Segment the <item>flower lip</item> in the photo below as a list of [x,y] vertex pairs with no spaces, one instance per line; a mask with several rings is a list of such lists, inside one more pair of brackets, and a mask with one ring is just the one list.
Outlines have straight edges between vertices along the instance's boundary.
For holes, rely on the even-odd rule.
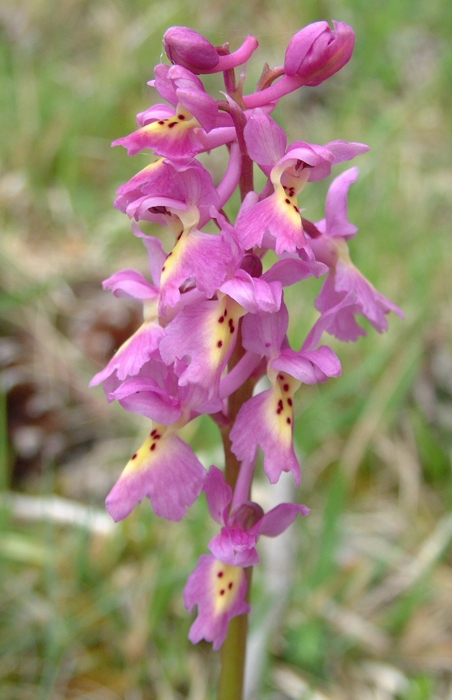
[[173,26],[166,31],[163,38],[163,45],[166,53],[170,61],[174,64],[180,65],[190,70],[195,74],[214,69],[219,61],[219,56],[214,46],[203,36],[194,30],[190,28],[182,26]]

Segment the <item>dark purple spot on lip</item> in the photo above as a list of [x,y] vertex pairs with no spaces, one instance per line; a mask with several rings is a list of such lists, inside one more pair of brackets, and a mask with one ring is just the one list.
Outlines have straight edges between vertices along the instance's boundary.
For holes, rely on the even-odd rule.
[[179,116],[178,114],[178,118],[179,120],[183,120],[185,119],[185,115],[181,114]]
[[288,397],[287,402],[290,407],[292,407],[293,403],[292,399],[290,397],[289,399]]
[[217,343],[217,347],[220,348],[221,348],[223,344],[222,340],[219,340]]
[[289,384],[284,384],[283,387],[284,391],[288,391],[290,387],[289,388]]
[[220,591],[220,595],[224,595],[225,593],[225,589],[221,589]]
[[293,205],[294,210],[298,213],[299,213],[299,210],[297,206]]
[[229,590],[231,590],[233,586],[233,582],[230,582],[228,585]]
[[220,316],[218,319],[218,323],[223,323],[224,321],[224,316]]
[[156,443],[152,443],[152,445],[150,447],[150,451],[154,451],[156,447]]
[[158,121],[159,126],[160,125],[162,125],[166,122],[163,120],[162,120]]
[[224,312],[224,316],[225,318],[228,314],[228,312],[226,308]]
[[177,122],[172,122],[168,123],[168,128],[170,129],[174,127],[175,125],[176,127]]
[[133,460],[137,458],[137,453],[134,453],[131,458],[131,460]]
[[165,271],[166,267],[165,269],[165,266],[162,267],[162,272]]
[[219,579],[220,578],[223,577],[224,572],[223,571],[219,571],[217,575]]
[[289,417],[286,418],[286,422],[289,426],[291,423],[291,418]]
[[290,201],[287,197],[285,200],[285,203],[290,204]]
[[157,429],[153,429],[150,434],[151,437],[153,437],[158,433]]

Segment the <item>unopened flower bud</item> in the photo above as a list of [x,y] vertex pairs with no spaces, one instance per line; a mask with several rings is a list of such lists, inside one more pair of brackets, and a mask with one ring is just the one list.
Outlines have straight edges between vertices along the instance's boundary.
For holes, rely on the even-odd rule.
[[291,76],[297,75],[304,79],[304,84],[310,86],[316,86],[342,68],[350,59],[353,49],[355,36],[351,27],[343,22],[337,22],[333,20],[334,29],[332,31],[326,21],[315,22],[303,28],[293,36],[288,45],[285,55],[284,68],[286,75]]
[[170,61],[174,64],[181,65],[196,74],[210,71],[215,68],[219,61],[219,56],[214,46],[202,35],[190,28],[181,26],[173,26],[166,31],[163,37],[163,45],[166,53]]

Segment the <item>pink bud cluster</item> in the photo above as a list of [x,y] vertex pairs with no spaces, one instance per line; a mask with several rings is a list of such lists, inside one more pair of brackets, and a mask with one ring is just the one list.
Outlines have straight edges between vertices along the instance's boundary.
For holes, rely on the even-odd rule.
[[[325,201],[325,217],[317,223],[300,216],[299,197],[307,205],[310,183],[329,177],[333,166],[367,151],[366,144],[336,140],[322,145],[296,141],[288,144],[284,130],[269,116],[282,96],[305,85],[315,86],[340,69],[351,57],[354,40],[353,30],[342,22],[317,22],[300,30],[289,42],[282,67],[265,68],[254,92],[244,93],[244,77],[236,81],[235,69],[245,64],[259,44],[251,35],[232,53],[227,45],[215,46],[191,28],[171,27],[164,35],[163,44],[171,65],[157,64],[151,84],[163,100],[137,115],[138,129],[116,141],[130,153],[153,151],[149,164],[118,189],[115,206],[131,219],[133,235],[141,239],[148,257],[149,277],[134,269],[119,270],[103,283],[114,294],[142,301],[144,322],[90,383],[102,383],[109,402],[116,399],[124,409],[147,417],[151,422],[147,437],[131,458],[107,498],[107,510],[116,521],[126,517],[137,503],[147,495],[156,514],[178,521],[203,490],[211,517],[221,528],[187,580],[183,600],[190,610],[196,605],[199,612],[188,637],[195,642],[205,637],[217,649],[224,640],[230,618],[248,611],[245,569],[260,561],[256,546],[259,536],[279,536],[297,516],[309,512],[305,505],[284,502],[266,513],[249,496],[257,453],[262,450],[264,471],[272,485],[285,470],[299,483],[300,467],[293,445],[295,392],[304,384],[322,382],[341,373],[340,360],[329,346],[319,342],[324,331],[348,342],[365,333],[356,317],[363,314],[380,333],[387,328],[386,314],[391,310],[401,315],[401,311],[370,284],[351,262],[347,242],[358,230],[347,220],[347,192],[357,176],[357,167],[348,168],[332,181]],[[240,468],[233,479],[215,466],[205,469],[189,445],[177,435],[180,429],[201,414],[209,414],[220,427]],[[289,315],[283,289],[313,275],[326,277],[315,303],[319,316],[300,348],[291,348],[287,338]],[[197,156],[221,147],[225,156],[224,171],[218,183]],[[158,238],[142,232],[138,221],[167,226],[174,239],[167,251]],[[222,72],[225,82],[218,99],[207,92],[199,75]],[[229,219],[224,208],[238,187],[243,200],[234,222]],[[262,190],[253,189],[253,170],[257,167],[266,175]],[[251,391],[261,377],[267,377],[267,389]]]

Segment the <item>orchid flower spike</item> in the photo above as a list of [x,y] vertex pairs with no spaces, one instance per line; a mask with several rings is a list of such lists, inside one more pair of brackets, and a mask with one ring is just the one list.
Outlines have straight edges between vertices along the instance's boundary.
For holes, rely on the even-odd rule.
[[[188,635],[193,644],[205,638],[218,650],[227,636],[231,619],[249,613],[250,568],[259,562],[259,537],[276,537],[310,509],[291,500],[264,509],[252,487],[257,458],[262,452],[262,467],[271,485],[289,471],[298,486],[301,474],[294,437],[298,392],[302,401],[305,386],[333,380],[341,374],[341,362],[332,348],[320,341],[325,332],[347,342],[365,333],[354,317],[363,314],[379,333],[386,329],[388,312],[403,313],[371,285],[350,260],[347,242],[358,231],[347,215],[347,194],[359,171],[354,166],[332,180],[325,200],[325,218],[316,222],[308,211],[317,182],[331,175],[332,168],[369,150],[365,143],[336,139],[321,145],[300,140],[289,142],[283,128],[269,116],[283,96],[305,86],[317,86],[348,63],[354,46],[354,31],[342,21],[318,21],[298,31],[288,43],[283,65],[271,68],[266,63],[254,92],[246,93],[244,71],[235,75],[259,46],[256,38],[249,34],[234,52],[227,42],[217,47],[194,29],[177,25],[166,30],[162,43],[170,64],[157,64],[150,84],[161,100],[137,114],[138,129],[112,142],[125,147],[130,156],[141,152],[139,171],[118,188],[114,206],[131,220],[133,234],[142,241],[148,258],[149,278],[140,266],[116,271],[103,283],[115,296],[132,299],[143,306],[143,322],[90,382],[102,385],[108,400],[152,422],[140,447],[135,450],[107,497],[106,508],[115,522],[127,517],[139,501],[148,499],[155,515],[178,522],[204,490],[211,519],[220,527],[205,538],[209,553],[201,554],[182,591],[185,607],[198,610]],[[180,431],[200,415],[209,415],[220,429],[225,450],[224,469],[211,466],[208,472]],[[311,276],[326,276],[313,306],[320,314],[300,347],[292,348],[289,342],[291,309],[284,299],[284,288],[297,284],[297,323],[309,305],[302,281]],[[217,72],[223,83],[210,93],[200,76]],[[258,168],[264,176],[260,190],[255,190],[254,175]],[[223,654],[228,655],[238,638],[231,634]],[[244,636],[244,621],[234,620],[234,629]],[[233,697],[241,697],[241,689],[235,687]],[[216,168],[223,154],[223,167]],[[237,207],[236,190],[242,202]]]

